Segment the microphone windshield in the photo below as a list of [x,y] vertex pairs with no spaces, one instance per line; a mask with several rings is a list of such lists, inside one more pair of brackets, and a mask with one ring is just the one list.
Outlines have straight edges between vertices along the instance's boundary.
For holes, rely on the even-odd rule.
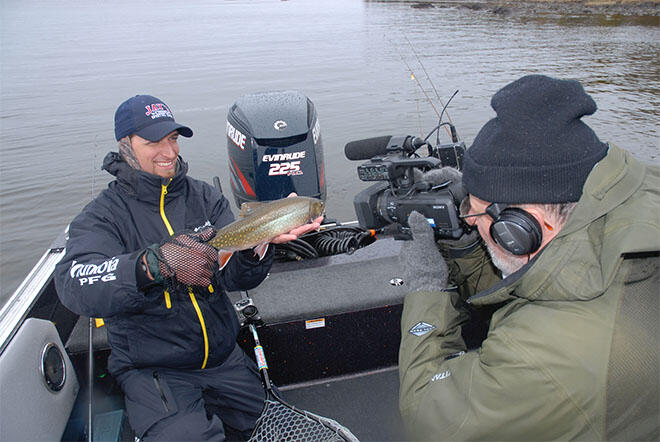
[[380,136],[371,138],[353,141],[350,142],[345,145],[345,155],[348,160],[362,160],[369,159],[375,156],[384,155],[388,154],[387,147],[392,137],[390,136]]

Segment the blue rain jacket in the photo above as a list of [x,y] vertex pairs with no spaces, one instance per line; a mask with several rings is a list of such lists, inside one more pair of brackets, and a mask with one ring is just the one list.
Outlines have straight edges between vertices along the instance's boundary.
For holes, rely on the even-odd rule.
[[182,285],[172,288],[158,285],[142,291],[136,287],[136,261],[148,245],[160,242],[172,234],[198,229],[207,226],[222,227],[234,221],[227,199],[211,185],[187,176],[188,165],[179,157],[178,173],[171,180],[133,169],[115,152],[109,152],[102,167],[116,178],[70,223],[65,256],[55,269],[55,283],[61,302],[75,313],[104,319],[111,351],[108,366],[111,374],[116,376],[131,368],[158,367],[196,369],[216,366],[223,362],[235,346],[239,325],[232,305],[225,292],[252,289],[262,282],[274,261],[271,249],[261,262],[251,258],[252,251],[236,253],[224,269],[216,272],[209,287],[193,287]]

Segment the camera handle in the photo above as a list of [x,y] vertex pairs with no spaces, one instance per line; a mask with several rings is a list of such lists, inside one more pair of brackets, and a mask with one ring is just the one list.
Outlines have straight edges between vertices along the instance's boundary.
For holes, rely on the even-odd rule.
[[415,186],[414,168],[426,168],[431,169],[442,166],[442,162],[438,159],[433,157],[426,157],[424,158],[412,158],[397,160],[397,163],[390,164],[388,172],[390,179],[399,189],[405,193]]

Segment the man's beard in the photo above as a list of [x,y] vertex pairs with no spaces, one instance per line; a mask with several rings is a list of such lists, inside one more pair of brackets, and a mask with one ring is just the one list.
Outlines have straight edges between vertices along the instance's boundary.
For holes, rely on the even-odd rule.
[[529,255],[514,255],[505,251],[492,240],[489,235],[484,241],[493,264],[501,271],[504,278],[517,271],[529,261]]

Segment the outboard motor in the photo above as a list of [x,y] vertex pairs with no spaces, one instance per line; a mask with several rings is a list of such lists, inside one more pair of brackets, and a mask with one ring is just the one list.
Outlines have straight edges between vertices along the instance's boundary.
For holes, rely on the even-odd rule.
[[238,208],[243,202],[277,200],[294,192],[301,196],[309,196],[325,200],[326,192],[322,143],[319,124],[314,104],[303,94],[297,91],[277,91],[245,95],[237,100],[231,107],[228,113],[226,127],[231,187]]

